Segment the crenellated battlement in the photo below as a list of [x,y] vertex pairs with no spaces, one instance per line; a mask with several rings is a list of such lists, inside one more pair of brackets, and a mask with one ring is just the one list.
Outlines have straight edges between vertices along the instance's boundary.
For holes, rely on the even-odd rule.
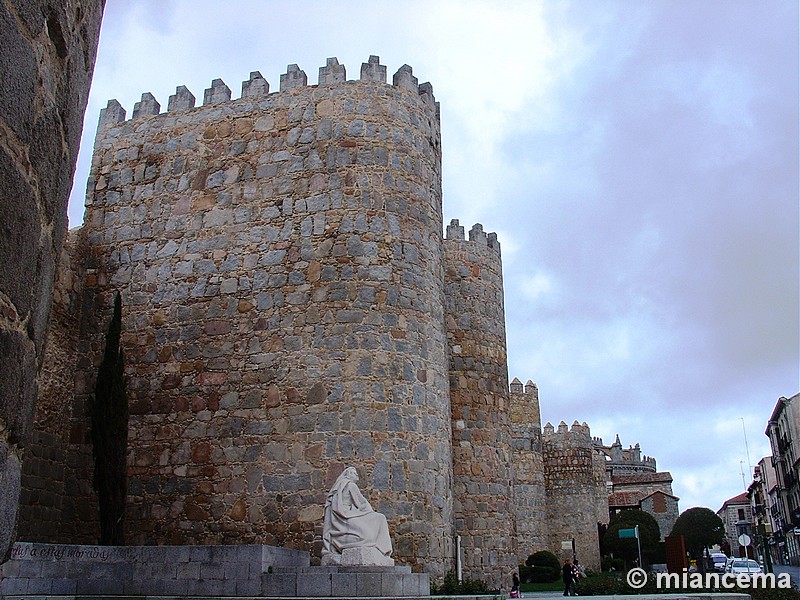
[[[248,80],[242,82],[241,95],[237,100],[247,99],[255,100],[276,94],[309,87],[327,87],[355,83],[346,79],[346,67],[340,64],[335,56],[326,60],[326,66],[319,67],[318,84],[309,86],[307,74],[296,64],[289,64],[285,73],[281,74],[279,92],[270,93],[270,84],[259,71],[252,71]],[[399,68],[393,77],[391,85],[419,95],[425,104],[429,105],[438,117],[439,106],[434,97],[432,85],[428,82],[419,84],[411,66],[405,64]],[[380,64],[379,56],[371,55],[366,63],[361,64],[360,81],[387,84],[387,67]],[[232,101],[232,91],[222,79],[214,79],[210,87],[204,90],[202,107]],[[181,85],[176,88],[176,93],[169,97],[166,113],[175,113],[195,109],[195,96],[186,86]],[[111,99],[100,113],[99,128],[113,126],[126,120],[126,111],[116,99]],[[135,103],[132,115],[133,120],[143,117],[161,114],[161,105],[151,92],[143,92],[140,101]]]
[[[493,232],[489,233],[484,232],[482,224],[476,222],[469,232],[468,242],[473,242],[481,246],[485,246],[495,251],[500,255],[500,244],[497,238],[497,234]],[[459,219],[452,219],[450,223],[446,228],[446,240],[465,241],[465,227],[460,225]]]
[[596,448],[604,453],[609,458],[609,464],[613,469],[647,471],[656,472],[656,459],[646,455],[642,455],[639,443],[624,449],[618,434],[613,444],[609,446],[603,444],[602,438],[593,438],[593,442]]
[[521,381],[516,377],[510,382],[509,388],[511,393],[525,394],[533,398],[538,398],[538,388],[536,384],[530,380],[529,380],[523,385]]
[[592,440],[590,433],[590,428],[586,422],[580,423],[576,419],[570,428],[564,421],[560,422],[557,429],[549,422],[543,427],[543,433],[545,441],[555,441],[560,438],[573,441],[580,440],[591,444]]

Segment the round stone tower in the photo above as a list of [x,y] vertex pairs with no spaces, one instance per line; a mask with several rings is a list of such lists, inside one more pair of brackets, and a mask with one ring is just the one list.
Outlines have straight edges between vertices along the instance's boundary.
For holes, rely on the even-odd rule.
[[222,80],[214,80],[199,108],[188,89],[179,86],[164,114],[152,94],[144,94],[128,121],[120,104],[111,100],[101,116],[87,197],[86,237],[93,262],[88,265],[84,390],[89,393],[112,290],[122,290],[124,339],[131,409],[129,511],[131,543],[271,543],[309,550],[318,556],[325,492],[347,464],[358,468],[364,493],[388,518],[397,561],[440,575],[452,567],[452,480],[451,433],[443,295],[440,123],[430,83],[419,85],[409,66],[400,67],[389,86],[385,68],[374,55],[362,65],[360,81],[346,81],[345,67],[332,58],[319,71],[319,85],[308,85],[305,73],[293,64],[280,79],[280,92],[270,94],[267,81],[254,71],[237,101]]
[[462,558],[465,576],[487,580],[492,587],[507,585],[513,569],[517,567],[512,504],[511,442],[506,344],[500,247],[495,234],[486,234],[479,223],[474,226],[465,241],[463,227],[454,219],[447,228],[445,244],[445,284],[447,331],[450,355],[450,386],[453,420],[454,505],[456,534],[461,537]]
[[[587,568],[596,569],[600,568],[598,550],[599,544],[598,523],[607,523],[608,507],[602,453],[595,450],[589,427],[586,423],[574,422],[570,429],[563,420],[556,430],[549,422],[545,425],[542,438],[542,450],[545,484],[547,495],[547,511],[546,516],[551,548],[560,549],[560,559],[576,557]],[[569,518],[563,518],[566,512]]]
[[542,449],[542,435],[538,389],[535,383],[529,380],[524,386],[519,379],[515,378],[510,385],[512,448],[513,499],[518,560],[521,565],[529,556],[537,551],[551,548],[547,533],[550,526],[547,519],[546,495]]

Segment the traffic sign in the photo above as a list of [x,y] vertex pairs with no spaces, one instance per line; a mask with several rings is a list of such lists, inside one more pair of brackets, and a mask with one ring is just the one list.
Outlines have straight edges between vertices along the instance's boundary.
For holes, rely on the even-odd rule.
[[738,541],[741,546],[750,546],[751,542],[751,540],[750,536],[746,534],[743,534],[738,537]]

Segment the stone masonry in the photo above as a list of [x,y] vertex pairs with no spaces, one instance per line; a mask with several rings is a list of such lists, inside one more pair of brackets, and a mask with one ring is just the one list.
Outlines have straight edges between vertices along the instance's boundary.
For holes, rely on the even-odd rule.
[[608,507],[605,480],[605,460],[603,455],[594,449],[589,428],[586,424],[573,423],[571,429],[562,421],[556,430],[549,422],[544,428],[542,450],[545,476],[547,532],[550,547],[559,549],[557,555],[562,559],[572,557],[572,551],[564,548],[565,542],[573,541],[576,557],[585,567],[595,569],[599,567],[598,549],[599,545],[598,523],[608,523]]
[[445,244],[445,294],[450,363],[450,399],[452,404],[453,488],[456,530],[462,536],[463,564],[467,572],[508,572],[518,565],[514,540],[514,519],[512,501],[508,379],[502,273],[500,246],[495,234],[486,234],[480,225],[474,226],[465,241],[464,230],[456,219],[447,228]]
[[77,157],[84,115],[94,63],[103,8],[102,0],[73,2],[13,0],[0,4],[0,69],[3,84],[0,93],[0,286],[0,460],[0,562],[6,559],[13,540],[21,482],[21,466],[24,449],[31,441],[32,419],[39,381],[38,370],[43,361],[52,293],[61,247],[67,229],[66,207]]
[[306,551],[318,562],[324,499],[332,482],[346,465],[356,466],[373,507],[387,516],[398,563],[438,579],[455,567],[455,538],[460,535],[465,576],[483,579],[494,587],[507,586],[511,571],[531,553],[545,548],[561,555],[561,542],[575,537],[581,562],[598,567],[597,522],[608,522],[603,457],[595,453],[587,425],[541,427],[537,386],[508,380],[501,253],[497,237],[477,224],[468,232],[454,219],[443,237],[439,108],[429,83],[420,84],[406,64],[387,83],[387,70],[375,55],[362,65],[359,80],[347,80],[345,67],[331,57],[312,86],[298,65],[289,65],[276,93],[258,71],[252,72],[237,100],[223,81],[214,79],[198,107],[193,93],[179,85],[164,111],[152,94],[144,93],[129,118],[115,99],[102,110],[88,187],[85,225],[70,237],[55,292],[51,351],[36,417],[36,438],[27,455],[20,529],[27,541],[94,544],[97,539],[96,502],[91,489],[91,451],[87,413],[115,291],[123,298],[123,344],[130,404],[128,538],[130,544],[204,545],[265,544]]
[[187,90],[179,88],[163,115],[153,96],[144,93],[129,121],[115,100],[104,109],[96,141],[84,230],[86,269],[82,307],[85,325],[79,345],[75,413],[80,419],[92,389],[112,290],[122,290],[125,315],[123,343],[129,367],[130,437],[129,528],[133,543],[146,543],[156,538],[174,543],[268,543],[318,551],[324,493],[347,462],[358,466],[375,508],[389,517],[397,556],[442,575],[452,552],[452,463],[449,449],[437,442],[451,437],[442,286],[441,188],[438,108],[428,85],[419,86],[406,65],[387,86],[385,70],[374,57],[364,65],[360,81],[343,81],[343,69],[333,58],[320,71],[320,85],[307,86],[305,74],[292,64],[281,79],[281,92],[268,94],[269,85],[254,71],[237,101],[223,82],[215,79],[198,109]]

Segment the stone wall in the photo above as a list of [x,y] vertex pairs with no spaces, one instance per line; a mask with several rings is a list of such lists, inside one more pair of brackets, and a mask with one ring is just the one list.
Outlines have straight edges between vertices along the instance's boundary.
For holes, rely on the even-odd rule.
[[524,385],[516,378],[510,384],[512,447],[512,472],[514,517],[518,560],[521,565],[533,553],[542,550],[550,550],[550,541],[547,534],[545,479],[542,450],[542,437],[538,387],[530,380]]
[[658,491],[648,496],[641,501],[641,509],[653,516],[659,526],[660,538],[663,542],[666,536],[670,535],[672,528],[679,516],[678,499],[671,495]]
[[269,94],[269,83],[254,71],[237,101],[222,80],[213,81],[200,108],[187,88],[178,87],[164,114],[153,96],[145,92],[129,120],[115,100],[101,114],[87,196],[84,328],[77,376],[83,383],[76,410],[89,399],[114,290],[122,291],[123,337],[130,404],[129,525],[132,543],[269,543],[318,552],[325,491],[346,464],[355,464],[373,506],[387,515],[398,560],[439,575],[452,565],[451,452],[440,443],[451,436],[443,299],[440,135],[438,109],[429,84],[418,85],[410,67],[402,66],[387,86],[385,68],[372,56],[357,81],[346,81],[345,68],[332,58],[320,69],[318,86],[308,86],[306,74],[293,64],[281,78],[281,92]]
[[556,431],[548,422],[544,429],[542,450],[544,466],[545,485],[547,496],[547,529],[551,547],[562,560],[571,557],[572,550],[562,549],[562,543],[574,540],[577,559],[587,568],[599,569],[599,548],[598,522],[602,522],[598,511],[602,504],[601,497],[606,498],[605,475],[599,468],[588,425],[575,422],[570,429],[562,420]]
[[23,454],[30,437],[38,383],[37,372],[42,360],[56,268],[67,227],[66,207],[76,161],[102,17],[103,0],[67,3],[48,0],[33,2],[14,0],[0,4],[0,70],[4,74],[0,100],[0,207],[2,234],[0,238],[0,353],[0,471],[0,562],[6,558],[13,538],[18,506]]
[[26,450],[23,466],[18,533],[19,539],[55,543],[96,542],[99,536],[97,506],[91,487],[93,465],[88,440],[89,415],[80,411],[76,412],[73,405],[76,394],[85,395],[81,380],[75,377],[78,346],[80,335],[84,272],[84,261],[81,229],[69,231],[62,253],[54,290],[47,345],[40,376],[39,396],[36,406],[31,442]]
[[454,219],[447,228],[444,246],[446,317],[446,326],[450,359],[450,396],[452,407],[453,483],[455,523],[456,533],[461,536],[463,568],[465,577],[486,579],[490,586],[498,587],[507,582],[517,565],[512,501],[509,402],[502,272],[500,247],[495,234],[486,234],[479,223],[473,226],[466,241],[463,227]]

